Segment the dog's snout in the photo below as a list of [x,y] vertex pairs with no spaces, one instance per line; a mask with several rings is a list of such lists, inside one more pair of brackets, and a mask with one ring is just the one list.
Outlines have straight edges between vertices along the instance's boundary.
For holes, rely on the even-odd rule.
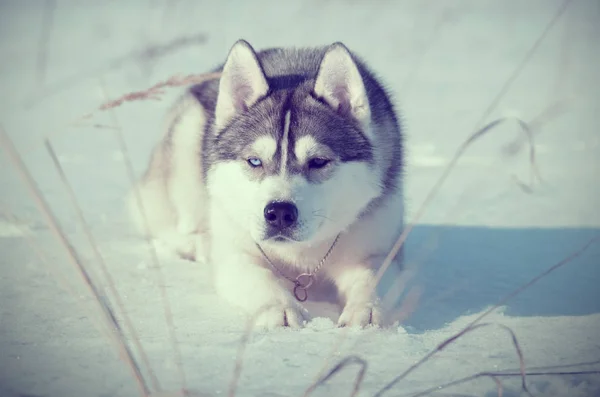
[[271,202],[264,208],[264,216],[267,223],[272,226],[278,229],[283,229],[288,228],[296,224],[298,217],[298,209],[293,203],[287,202]]

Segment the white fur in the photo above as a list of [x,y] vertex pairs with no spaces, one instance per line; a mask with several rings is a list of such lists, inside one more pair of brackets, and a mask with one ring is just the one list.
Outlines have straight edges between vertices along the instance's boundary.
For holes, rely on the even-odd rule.
[[[173,110],[170,120],[172,130],[155,149],[147,172],[137,185],[149,228],[140,214],[136,192],[130,196],[131,209],[142,231],[185,256],[197,258],[208,253],[214,285],[220,296],[249,313],[258,315],[255,325],[270,328],[286,324],[299,328],[308,318],[307,311],[292,297],[290,281],[278,277],[255,246],[263,234],[265,205],[272,200],[290,200],[298,206],[300,226],[293,236],[298,242],[275,243],[269,242],[261,243],[269,258],[284,270],[296,274],[314,269],[327,251],[338,232],[343,234],[319,274],[331,280],[337,287],[344,306],[338,323],[348,325],[381,324],[383,320],[378,298],[371,290],[375,273],[401,231],[403,224],[403,190],[386,195],[384,200],[370,212],[358,218],[371,200],[381,195],[381,156],[376,155],[375,165],[359,162],[335,164],[330,178],[322,183],[310,183],[301,176],[284,173],[276,177],[268,177],[259,182],[249,179],[244,161],[233,161],[216,164],[208,171],[206,185],[202,184],[199,154],[206,117],[202,106],[188,93]],[[217,125],[222,125],[244,106],[248,106],[267,90],[263,75],[250,48],[238,43],[231,51],[222,75],[216,110]],[[363,83],[347,51],[338,46],[329,51],[323,62],[315,87],[334,107],[349,98],[350,111],[364,124],[366,133],[371,136],[370,112]],[[318,144],[312,137],[302,137],[295,143],[294,152],[301,162],[307,160]],[[253,149],[264,159],[271,158],[276,150],[276,143],[270,136],[256,140]],[[350,96],[339,96],[341,86]],[[286,115],[287,130],[290,115]],[[397,183],[401,187],[401,174]]]
[[317,77],[314,88],[315,93],[325,99],[333,108],[337,109],[341,107],[350,111],[350,113],[366,127],[369,123],[370,115],[370,107],[365,87],[359,72],[347,49],[343,46],[339,45],[333,45],[324,56]]
[[260,159],[264,161],[272,159],[277,149],[277,143],[275,139],[271,136],[262,136],[256,140],[252,146],[253,151],[260,157]]
[[149,167],[144,177],[129,194],[128,199],[129,208],[135,225],[143,234],[156,239],[164,245],[185,257],[203,258],[205,254],[202,245],[198,245],[195,235],[205,232],[205,204],[206,189],[200,184],[201,176],[201,166],[199,154],[201,149],[202,128],[206,121],[204,110],[192,96],[186,96],[173,109],[167,120],[172,129],[170,143],[166,143],[167,137],[166,133],[162,142],[154,149]]
[[[262,183],[250,182],[243,175],[237,163],[218,165],[210,175],[208,188],[212,198],[210,206],[211,216],[212,258],[215,286],[220,295],[252,313],[273,304],[276,309],[268,310],[258,317],[258,324],[266,327],[282,324],[284,311],[290,326],[307,317],[291,294],[291,283],[276,276],[256,248],[254,243],[262,231],[262,209],[271,197],[301,198],[291,192],[302,192],[303,200],[297,200],[300,215],[319,210],[327,215],[328,220],[316,217],[301,218],[302,235],[296,237],[308,239],[301,243],[267,244],[263,247],[271,259],[297,273],[312,270],[324,255],[338,232],[345,231],[322,270],[323,274],[334,282],[346,304],[339,320],[340,324],[356,325],[381,324],[383,320],[377,296],[371,291],[375,273],[401,231],[403,219],[403,202],[401,192],[393,196],[381,207],[357,222],[356,215],[367,204],[369,197],[378,196],[379,188],[372,183],[373,173],[365,165],[349,164],[341,167],[332,180],[320,186],[301,182],[295,177],[289,180],[271,178]],[[242,194],[245,200],[235,199]],[[273,197],[272,191],[281,192]]]
[[294,152],[300,164],[304,164],[313,154],[317,152],[318,143],[311,135],[306,135],[299,138],[295,143]]
[[265,77],[251,48],[244,42],[237,42],[232,48],[223,69],[219,87],[219,92],[215,112],[215,123],[217,130],[224,127],[234,114],[251,106],[262,96],[266,94],[268,90],[268,85]]
[[287,145],[288,140],[291,118],[291,110],[288,110],[284,117],[284,123],[282,139],[283,144],[281,148],[281,166],[280,173],[282,177],[285,177],[287,172],[288,154],[288,143]]

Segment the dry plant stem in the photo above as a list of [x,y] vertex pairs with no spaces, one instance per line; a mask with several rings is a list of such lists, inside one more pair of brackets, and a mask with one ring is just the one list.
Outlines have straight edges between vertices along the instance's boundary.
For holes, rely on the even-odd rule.
[[267,304],[258,309],[248,320],[244,334],[242,336],[238,350],[233,374],[229,384],[228,397],[234,397],[236,392],[243,365],[243,359],[246,348],[258,317],[267,310],[275,306]]
[[[408,236],[416,224],[422,217],[429,205],[440,189],[458,162],[470,145],[502,123],[509,121],[514,118],[505,117],[493,121],[484,126],[471,135],[459,148],[448,165],[446,167],[442,175],[436,182],[417,211],[414,218],[403,231],[390,252],[383,262],[376,275],[371,288],[374,291],[387,269],[390,265],[405,242]],[[535,148],[531,131],[528,125],[520,119],[516,119],[523,131],[528,137],[530,145],[530,160],[532,168],[535,169]],[[534,171],[538,177],[540,172]]]
[[[22,227],[16,224],[19,220],[16,216],[0,210],[1,215],[14,222],[16,227],[20,230],[26,241],[29,246],[44,266],[44,270],[62,285],[65,291],[71,295],[82,310],[82,312],[87,312],[88,309],[78,297],[79,295],[73,286],[68,280],[64,272],[56,270],[56,267],[51,264],[43,250],[35,240],[29,231]],[[90,318],[91,322],[97,330],[99,334],[103,335],[109,339],[112,337],[109,335],[110,330],[105,327],[104,324],[99,322],[97,317]]]
[[316,388],[323,384],[337,373],[346,366],[351,364],[356,363],[360,365],[360,369],[356,377],[352,391],[349,397],[355,397],[358,393],[365,374],[367,369],[367,362],[363,359],[357,356],[347,356],[341,361],[325,375],[307,389],[304,394],[305,397],[309,396]]
[[497,387],[497,393],[498,397],[502,397],[503,395],[503,386],[499,378],[493,375],[490,375],[491,379],[496,383]]
[[79,204],[72,187],[65,173],[49,139],[45,138],[45,145],[48,152],[58,173],[64,188],[67,192],[72,205],[76,212],[77,217],[83,229],[89,244],[92,248],[100,269],[107,282],[109,289],[115,300],[117,307],[120,311],[138,353],[149,374],[154,391],[161,391],[160,384],[144,350],[141,345],[139,336],[129,316],[118,291],[115,286],[115,282],[107,268],[106,262],[100,252]]
[[[528,368],[532,371],[536,371],[552,369],[556,369],[561,368],[559,369],[578,367],[585,366],[600,365],[600,360],[594,360],[596,361],[591,361],[574,363],[561,365],[543,366],[534,367],[530,367]],[[510,369],[506,369],[508,370],[498,371],[501,372],[513,372],[516,370]]]
[[[458,150],[442,174],[419,207],[413,220],[403,231],[381,265],[372,284],[372,291],[374,291],[379,283],[385,272],[398,253],[415,224],[420,220],[429,204],[433,199],[453,169],[459,159],[470,144],[491,128],[490,124],[481,128],[478,126],[492,113],[513,83],[539,47],[549,32],[565,11],[572,0],[566,0],[562,5],[520,63],[484,112],[476,124],[476,130],[463,144]],[[529,129],[526,129],[529,142],[533,140]],[[321,376],[324,369],[327,364],[326,363],[317,376]],[[340,339],[344,339],[346,335],[347,331],[341,334]],[[333,356],[333,352],[325,361],[327,363],[328,359]],[[531,150],[533,154],[534,148],[532,144]],[[532,160],[534,155],[529,155]],[[522,127],[525,124],[521,122]]]
[[92,281],[82,263],[75,249],[71,245],[51,210],[15,148],[12,142],[2,127],[0,127],[0,142],[22,179],[43,216],[45,217],[48,224],[53,233],[65,250],[78,273],[82,278],[86,286],[92,294],[98,309],[102,315],[109,329],[112,328],[118,332],[110,332],[111,339],[122,357],[128,365],[135,379],[141,396],[148,397],[149,391],[138,366],[125,341],[121,330],[113,315],[111,308]]
[[[159,100],[161,96],[165,93],[164,89],[170,87],[178,87],[201,83],[210,80],[219,78],[221,74],[219,71],[215,73],[208,73],[184,76],[184,77],[173,76],[166,80],[167,81],[160,82],[145,90],[130,92],[116,99],[107,101],[96,109],[98,111],[103,111],[121,106],[124,102],[129,102],[147,100]],[[75,122],[91,118],[94,114],[94,112],[90,112],[76,120]]]
[[567,9],[570,4],[573,0],[566,0],[561,5],[552,19],[546,26],[544,30],[526,54],[523,59],[505,83],[500,91],[484,112],[476,126],[481,125],[489,116],[497,106],[501,100],[508,91],[510,87],[520,74],[522,70],[527,64],[531,58],[537,51],[540,46],[557,22]]
[[558,54],[558,62],[557,74],[552,94],[556,98],[560,97],[565,95],[567,90],[567,80],[566,76],[568,76],[569,69],[572,69],[571,55],[572,47],[572,43],[574,43],[573,24],[570,19],[565,19],[563,22],[563,32],[561,46],[560,50]]
[[[506,117],[493,121],[477,131],[473,134],[463,143],[442,175],[436,182],[436,183],[417,212],[413,220],[403,231],[377,273],[371,287],[374,292],[383,275],[392,262],[408,236],[416,224],[423,215],[430,202],[435,196],[437,192],[456,164],[470,145],[475,141],[502,123],[514,119]],[[535,145],[534,147],[531,131],[527,124],[520,119],[516,119],[518,123],[522,128],[523,132],[527,134],[530,144],[530,161],[532,161],[532,167],[535,168]],[[324,360],[324,364],[317,377],[321,377],[330,359],[344,341],[347,334],[347,330],[343,330],[330,355]],[[416,308],[407,306],[406,309],[404,303],[400,311],[410,313]],[[405,303],[408,305],[416,304],[416,300],[412,299]]]
[[[535,277],[527,283],[518,288],[503,298],[495,305],[480,315],[464,328],[441,344],[437,348],[426,355],[420,360],[395,378],[379,391],[374,396],[381,396],[386,391],[390,389],[397,383],[419,367],[421,366],[440,350],[440,346],[445,347],[446,344],[451,342],[462,336],[474,328],[482,319],[514,297],[540,280],[552,272],[570,262],[579,256],[593,244],[600,239],[600,235],[590,240],[579,249]],[[524,363],[521,363],[521,370],[524,374]]]
[[[422,63],[442,32],[442,27],[451,20],[451,17],[454,10],[449,8],[442,11],[441,15],[437,21],[429,38],[425,44],[421,46],[421,49],[417,56],[417,60],[413,63],[399,91],[405,100],[410,87],[414,82],[417,75],[421,68]],[[415,27],[421,25],[415,24]]]
[[479,324],[473,324],[462,331],[456,334],[439,345],[431,354],[432,355],[442,350],[454,342],[468,333],[480,328],[495,325],[505,330],[510,333],[512,340],[514,346],[519,359],[520,368],[520,372],[522,376],[522,388],[526,393],[531,394],[528,390],[526,384],[526,376],[525,363],[523,353],[515,333],[510,327],[501,324],[489,323],[483,323]]
[[[502,324],[490,323],[482,323],[480,324],[471,324],[458,333],[447,339],[436,347],[437,348],[429,353],[407,371],[390,383],[385,387],[375,394],[375,396],[381,396],[384,392],[388,390],[398,381],[404,377],[413,369],[415,369],[436,354],[444,349],[448,346],[467,334],[477,329],[494,325],[506,330],[511,336],[512,342],[518,356],[520,365],[520,372],[522,380],[522,388],[527,394],[531,395],[526,385],[526,378],[525,363],[522,350],[515,333],[512,329]],[[495,378],[494,380],[497,384],[499,392],[499,395],[501,395],[502,386]]]
[[[249,318],[245,331],[240,341],[233,374],[229,384],[228,397],[234,397],[236,393],[239,380],[243,366],[243,359],[246,348],[257,319],[265,311],[273,307],[273,305],[264,305]],[[352,395],[350,396],[355,396],[358,391],[366,370],[367,364],[364,360],[356,356],[351,356],[346,358],[339,363],[326,375],[315,382],[305,391],[304,396],[308,396],[316,388],[321,384],[328,380],[332,376],[341,369],[352,362],[357,362],[362,366],[356,379]]]
[[[415,216],[415,220],[405,229],[384,261],[376,276],[373,287],[373,291],[376,286],[404,243],[408,235],[414,226],[415,222],[421,218],[425,209],[443,184],[447,178],[462,154],[472,142],[488,131],[492,126],[489,124],[481,128],[479,127],[483,122],[492,113],[511,86],[543,41],[552,28],[566,10],[572,0],[566,0],[549,23],[509,78],[505,83],[500,91],[484,112],[477,123],[475,128],[476,132],[472,134],[469,138],[459,149],[441,176],[427,196],[417,211]],[[531,135],[528,139],[532,140]]]
[[42,27],[39,40],[38,55],[36,65],[36,72],[37,86],[43,86],[45,81],[45,77],[47,66],[48,45],[50,40],[53,23],[55,8],[56,10],[56,0],[45,0],[43,19]]
[[583,253],[592,245],[600,240],[600,235],[599,235],[589,240],[588,242],[568,256],[564,258],[559,262],[549,268],[532,279],[527,283],[516,289],[502,299],[495,305],[483,313],[474,320],[473,320],[469,326],[476,324],[499,307],[503,305],[511,299],[530,287],[549,274],[577,258]]
[[[165,280],[155,247],[150,238],[147,238],[149,252],[158,280],[165,318],[168,326],[170,343],[175,356],[175,362],[180,379],[183,393],[187,394],[187,383],[182,361],[182,357],[178,342],[174,324],[173,317],[165,285]],[[127,175],[134,192],[136,203],[141,212],[146,235],[150,236],[149,229],[149,224],[139,190],[135,181],[135,174],[130,159],[129,153],[126,146],[121,128],[114,110],[111,111],[112,123],[116,127],[114,131],[120,149],[122,153]],[[99,84],[105,96],[108,97],[104,83],[100,78]]]
[[206,35],[202,33],[188,36],[179,37],[164,43],[156,43],[148,46],[140,50],[132,52],[120,57],[112,59],[100,66],[83,72],[76,73],[54,82],[47,84],[43,87],[36,87],[39,89],[32,96],[24,101],[23,105],[27,108],[35,106],[50,97],[57,94],[70,87],[74,87],[79,83],[107,72],[119,69],[133,61],[141,63],[157,59],[182,48],[204,43],[206,40]]
[[[493,379],[516,377],[520,377],[523,375],[519,372],[481,372],[476,374],[437,386],[429,388],[420,392],[408,394],[404,394],[403,396],[418,397],[426,396],[444,389],[478,379],[484,377],[490,377]],[[566,371],[532,372],[526,372],[527,377],[542,376],[562,376],[585,375],[596,375],[600,374],[600,370],[590,370],[586,371]]]
[[[571,100],[567,99],[560,99],[553,102],[548,106],[538,115],[527,124],[532,137],[541,131],[541,127],[551,119],[555,119],[565,113],[569,107]],[[509,143],[502,148],[504,155],[509,156],[517,153],[526,141],[532,142],[529,135],[521,135],[513,141]],[[534,169],[539,180],[541,180],[539,173]],[[530,161],[534,160],[530,151]],[[515,120],[519,121],[521,120],[517,119]]]

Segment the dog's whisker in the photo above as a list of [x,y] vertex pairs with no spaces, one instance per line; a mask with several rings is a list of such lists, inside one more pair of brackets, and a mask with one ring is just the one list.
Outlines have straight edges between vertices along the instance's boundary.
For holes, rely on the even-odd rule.
[[[195,250],[194,246],[188,247],[189,234],[198,229],[210,230],[209,246],[211,261],[220,264],[214,267],[215,276],[229,283],[217,286],[217,293],[250,312],[273,301],[273,292],[286,288],[302,303],[310,294],[307,289],[316,282],[314,271],[333,281],[340,295],[348,298],[339,323],[363,326],[383,323],[379,300],[366,288],[355,288],[343,280],[353,279],[358,285],[371,285],[368,279],[378,263],[365,262],[348,268],[336,253],[351,246],[356,256],[370,258],[380,253],[379,233],[369,233],[376,223],[365,223],[361,213],[369,206],[369,214],[385,221],[386,229],[391,235],[403,224],[403,188],[402,130],[396,114],[378,79],[341,43],[319,48],[283,49],[267,56],[242,39],[232,46],[220,72],[220,78],[196,85],[173,106],[165,127],[169,131],[153,152],[145,174],[136,186],[147,217],[149,235],[159,239],[164,228],[171,228],[181,241],[170,242],[178,253]],[[289,292],[288,299],[256,320],[258,325],[302,327],[302,309]],[[322,100],[324,107],[310,110],[302,103],[290,102],[284,98],[304,88],[305,81],[313,81],[313,93]],[[225,132],[229,138],[218,141],[204,139],[201,131]],[[263,127],[255,134],[248,134],[244,124],[232,120],[250,121]],[[263,256],[272,259],[273,277],[264,278]],[[308,134],[298,134],[297,127],[305,123],[312,126]],[[348,124],[366,127],[361,133],[349,132]],[[386,160],[374,167],[369,160],[374,156]],[[326,144],[326,137],[342,143],[334,147]],[[282,276],[292,282],[286,287],[279,283]],[[390,143],[385,145],[371,145],[375,139]],[[350,157],[356,159],[350,163],[335,160]],[[214,104],[214,112],[204,108],[206,103]],[[231,168],[231,159],[237,159],[239,167]],[[248,279],[260,279],[262,284],[248,283]],[[276,273],[279,268],[286,270],[286,275]],[[382,169],[396,170],[392,175]],[[392,202],[385,206],[379,202]]]

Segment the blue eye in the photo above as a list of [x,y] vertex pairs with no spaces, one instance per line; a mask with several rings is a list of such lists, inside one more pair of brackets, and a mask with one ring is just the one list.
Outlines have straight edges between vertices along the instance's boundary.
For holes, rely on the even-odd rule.
[[250,165],[251,166],[255,168],[258,167],[262,166],[262,162],[260,159],[256,158],[249,158],[247,161]]

